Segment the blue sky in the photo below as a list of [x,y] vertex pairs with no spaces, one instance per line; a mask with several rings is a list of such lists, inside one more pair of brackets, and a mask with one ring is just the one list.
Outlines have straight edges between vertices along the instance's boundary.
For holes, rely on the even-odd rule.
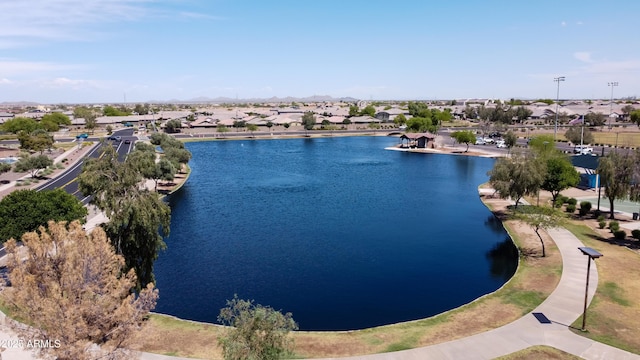
[[639,96],[640,58],[636,29],[640,10],[640,1],[633,0],[473,1],[297,0],[30,0],[26,1],[0,0],[0,101],[34,101],[44,103],[123,102],[137,102],[204,97],[259,98],[320,95],[366,99],[441,99],[464,98],[555,98],[557,88],[552,78],[565,75],[566,81],[560,84],[560,98],[609,98],[611,89],[606,83],[617,80],[614,97]]

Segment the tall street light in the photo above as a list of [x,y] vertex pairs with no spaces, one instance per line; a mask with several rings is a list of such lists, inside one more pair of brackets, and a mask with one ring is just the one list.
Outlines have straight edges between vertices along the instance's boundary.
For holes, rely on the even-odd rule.
[[587,304],[588,296],[589,280],[591,260],[592,261],[604,255],[594,249],[589,247],[580,247],[578,248],[584,255],[588,256],[588,261],[586,281],[585,294],[584,305],[583,309],[582,326],[581,331],[586,331],[586,324]]
[[618,82],[609,82],[608,84],[611,88],[610,107],[609,121],[609,125],[608,126],[611,131],[612,127],[611,122],[612,116],[612,108],[613,102],[612,104],[613,98],[613,93],[614,87],[618,86]]
[[558,123],[558,116],[559,96],[560,81],[565,81],[565,77],[563,76],[559,76],[561,77],[554,78],[554,82],[557,82],[557,93],[556,102],[555,121],[554,136],[554,140],[555,142],[557,137]]

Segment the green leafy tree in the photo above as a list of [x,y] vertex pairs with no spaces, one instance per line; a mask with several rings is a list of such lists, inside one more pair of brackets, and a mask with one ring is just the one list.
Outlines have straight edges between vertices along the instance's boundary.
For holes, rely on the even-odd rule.
[[351,117],[358,116],[359,112],[360,113],[359,109],[357,105],[353,105],[349,107],[349,115],[347,116]]
[[0,163],[0,174],[2,174],[6,172],[8,172],[12,169],[12,165],[7,163]]
[[514,114],[515,116],[519,122],[523,122],[523,121],[528,119],[533,113],[532,110],[529,109],[523,106],[519,106],[515,109]]
[[254,132],[258,130],[258,126],[254,124],[249,124],[248,123],[247,128],[251,133],[252,137],[254,136]]
[[628,119],[629,115],[635,110],[635,107],[631,105],[626,105],[621,108],[621,112],[622,111],[624,117]]
[[284,123],[283,125],[285,129],[288,129],[290,127],[290,123]]
[[562,190],[575,186],[579,183],[580,177],[579,173],[575,169],[569,158],[565,154],[557,153],[546,158],[546,169],[544,181],[541,188],[550,192],[552,196],[552,203],[555,203],[557,197]]
[[78,107],[74,109],[74,118],[80,118],[84,119],[85,123],[85,128],[89,130],[93,133],[94,130],[97,126],[97,118],[96,114],[93,109],[85,107]]
[[454,132],[449,135],[459,143],[464,144],[466,144],[466,148],[465,152],[468,152],[469,146],[470,143],[474,143],[476,139],[475,135],[472,131],[468,130],[463,130],[465,131],[456,131]]
[[112,106],[105,106],[103,109],[103,115],[106,116],[126,116],[131,114],[127,111],[123,109],[118,109]]
[[20,190],[12,192],[0,200],[0,241],[3,242],[11,238],[19,240],[24,233],[35,231],[41,226],[45,226],[49,220],[60,221],[84,220],[87,214],[87,210],[79,200],[61,189],[57,189],[50,191]]
[[242,120],[237,120],[233,122],[233,127],[237,129],[242,128],[244,128],[246,126],[246,122]]
[[29,134],[36,130],[39,126],[37,122],[31,118],[19,117],[15,117],[17,118],[10,119],[4,122],[1,126],[4,131],[16,134],[23,131]]
[[229,131],[228,127],[226,125],[220,124],[218,125],[217,126],[217,132],[221,134],[224,139],[224,134]]
[[171,136],[164,133],[153,133],[150,138],[150,142],[154,145],[159,145],[164,150],[171,148],[184,148],[184,144],[180,141]]
[[630,118],[631,122],[636,123],[640,128],[640,110],[635,110],[631,112],[630,113]]
[[62,113],[58,112],[52,112],[54,113],[47,114],[42,117],[41,122],[48,121],[50,121],[54,123],[59,126],[66,125],[66,126],[71,125],[71,121],[69,117],[66,115]]
[[181,164],[187,164],[192,156],[191,152],[183,148],[172,147],[165,150],[164,158],[170,161],[179,172],[182,168]]
[[53,137],[46,130],[42,129],[36,129],[33,133],[29,134],[23,131],[18,133],[18,139],[20,143],[20,147],[24,150],[31,151],[37,151],[42,154],[46,149],[51,149],[55,141]]
[[39,171],[45,169],[53,164],[53,160],[45,155],[35,155],[31,156],[23,156],[15,165],[15,172],[30,172],[32,178],[36,178]]
[[403,114],[399,114],[394,118],[393,123],[399,126],[406,124],[407,120],[406,116]]
[[505,144],[509,150],[509,151],[516,145],[517,141],[517,137],[515,133],[513,131],[509,130],[510,131],[507,131],[503,137]]
[[567,130],[564,135],[571,143],[576,144],[580,144],[582,140],[582,144],[589,144],[593,143],[594,139],[592,132],[587,127],[577,126],[573,126]]
[[598,113],[589,113],[584,116],[584,121],[587,122],[593,126],[605,126],[607,117],[602,113],[600,112],[596,112]]
[[275,124],[271,121],[268,121],[265,125],[269,130],[270,132],[271,130],[271,129],[274,125]]
[[427,131],[434,132],[436,131],[436,126],[432,122],[431,118],[415,117],[411,117],[413,118],[408,119],[406,124],[408,132],[423,132]]
[[227,333],[219,338],[219,342],[223,350],[223,356],[225,360],[276,360],[291,355],[292,341],[288,335],[290,331],[297,330],[298,326],[293,319],[291,313],[284,314],[271,308],[260,305],[254,305],[253,301],[239,299],[236,294],[233,299],[227,301],[227,306],[221,310],[217,320],[225,325],[233,327]]
[[610,207],[610,219],[615,219],[614,206],[615,199],[624,199],[628,197],[631,189],[631,183],[636,165],[634,157],[628,154],[622,155],[615,152],[611,152],[606,156],[600,159],[597,171],[600,177],[600,182],[605,188],[605,196],[609,199]]
[[118,160],[118,156],[113,147],[106,147],[99,158],[87,160],[78,179],[79,189],[85,194],[93,194],[91,202],[104,212],[109,221],[102,225],[117,252],[125,258],[125,270],[134,269],[137,277],[137,288],[139,289],[149,283],[154,282],[153,265],[158,256],[158,252],[165,247],[163,236],[169,236],[170,210],[167,204],[162,201],[158,194],[140,186],[143,177],[135,164],[127,161],[121,164]]
[[374,117],[376,112],[375,108],[371,105],[367,105],[365,108],[364,107],[360,113],[360,115]]
[[558,210],[552,207],[522,206],[516,213],[516,218],[525,222],[534,230],[540,241],[542,248],[542,257],[546,256],[545,244],[539,230],[543,230],[560,227],[565,221],[565,216]]
[[182,127],[182,125],[181,121],[177,119],[172,119],[174,120],[170,120],[165,123],[165,131],[169,133],[174,133],[179,132]]
[[530,154],[515,154],[509,158],[501,158],[497,160],[492,170],[487,173],[490,177],[489,182],[498,193],[501,198],[510,198],[515,201],[516,210],[519,202],[524,195],[536,195],[543,184],[545,171],[543,163]]
[[145,115],[149,113],[149,105],[147,104],[144,105],[140,104],[136,104],[134,108],[134,112],[140,115]]
[[305,132],[313,129],[316,123],[316,119],[313,113],[314,112],[306,112],[303,116],[301,121],[303,126],[305,130]]
[[530,139],[528,146],[536,153],[542,156],[542,155],[553,152],[557,151],[553,137],[553,135],[540,135]]

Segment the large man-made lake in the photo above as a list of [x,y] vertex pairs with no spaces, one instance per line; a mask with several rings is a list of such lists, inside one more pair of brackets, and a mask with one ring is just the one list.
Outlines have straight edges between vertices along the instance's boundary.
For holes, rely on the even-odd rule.
[[188,319],[215,322],[220,309],[235,295],[286,312],[291,312],[302,330],[335,330],[356,329],[423,318],[460,306],[500,287],[511,277],[517,266],[517,253],[501,224],[480,201],[476,186],[488,180],[486,173],[493,165],[494,159],[472,157],[398,152],[383,149],[399,142],[399,138],[379,137],[338,137],[305,139],[229,141],[188,143],[187,148],[193,153],[191,177],[185,186],[169,199],[172,210],[171,234],[166,240],[168,249],[160,254],[155,271],[160,297],[156,311]]

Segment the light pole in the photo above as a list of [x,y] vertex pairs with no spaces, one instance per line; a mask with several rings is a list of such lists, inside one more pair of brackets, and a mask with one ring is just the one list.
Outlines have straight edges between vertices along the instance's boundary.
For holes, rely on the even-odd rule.
[[581,331],[586,331],[586,318],[587,304],[588,294],[589,282],[590,268],[591,260],[599,258],[604,255],[594,249],[589,247],[580,247],[578,248],[583,254],[588,256],[588,262],[586,282],[585,296],[583,312],[582,326]]
[[556,102],[555,121],[554,136],[554,140],[555,142],[557,137],[558,123],[558,116],[559,96],[560,81],[565,81],[565,77],[563,76],[559,76],[561,77],[554,78],[554,82],[557,82],[557,93]]
[[613,98],[613,93],[614,87],[618,86],[618,82],[609,82],[608,84],[611,88],[610,106],[609,123],[609,130],[613,129],[612,128],[611,122],[612,114],[612,108],[613,102],[612,104]]

